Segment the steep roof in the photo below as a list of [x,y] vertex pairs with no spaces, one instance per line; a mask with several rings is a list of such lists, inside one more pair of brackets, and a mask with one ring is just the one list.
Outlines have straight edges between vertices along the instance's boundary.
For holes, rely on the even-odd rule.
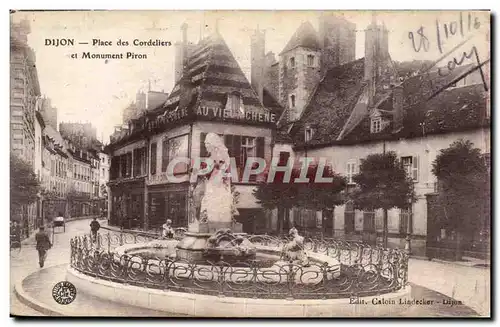
[[346,136],[345,140],[350,142],[353,141],[359,142],[372,140],[385,139],[393,137],[402,137],[407,138],[420,137],[424,135],[466,130],[481,127],[487,127],[490,123],[490,119],[486,117],[486,113],[488,93],[484,91],[484,86],[480,84],[447,89],[441,92],[436,96],[427,101],[422,101],[414,104],[404,110],[402,129],[393,134],[392,121],[382,132],[374,134],[370,133],[370,119],[367,115],[363,120],[351,133]]
[[153,111],[156,114],[173,110],[186,108],[190,113],[195,108],[199,106],[224,108],[227,100],[227,95],[233,92],[239,92],[243,101],[245,109],[264,112],[268,112],[262,105],[259,99],[224,40],[219,34],[214,34],[203,40],[192,50],[185,72],[180,80],[174,87],[168,98],[164,104]]
[[317,144],[331,142],[336,140],[350,116],[358,100],[364,89],[364,57],[355,61],[330,69],[318,85],[303,113],[301,118],[294,125],[291,131],[291,134],[296,144],[300,144],[304,142],[304,129],[307,124],[314,128],[314,132],[313,139],[307,144]]
[[318,35],[313,27],[310,22],[303,22],[299,27],[289,41],[280,54],[282,54],[298,47],[303,47],[311,49],[320,49],[320,44],[318,39]]

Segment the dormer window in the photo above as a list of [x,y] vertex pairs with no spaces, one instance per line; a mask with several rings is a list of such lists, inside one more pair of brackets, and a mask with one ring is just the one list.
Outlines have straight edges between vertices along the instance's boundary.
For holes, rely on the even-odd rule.
[[228,100],[226,105],[226,109],[228,109],[234,114],[244,114],[244,108],[241,96],[238,92],[234,92],[228,95]]
[[371,133],[379,133],[382,129],[382,121],[381,117],[373,117],[371,120]]
[[295,59],[296,58],[292,57],[290,59],[290,66],[292,69],[295,68]]
[[309,67],[314,67],[315,63],[315,59],[314,55],[307,55],[307,63]]
[[290,96],[290,108],[295,108],[295,95],[293,94],[291,95]]
[[305,129],[305,134],[304,139],[305,137],[305,142],[308,142],[312,140],[314,132],[313,128],[309,127],[311,126],[306,126]]

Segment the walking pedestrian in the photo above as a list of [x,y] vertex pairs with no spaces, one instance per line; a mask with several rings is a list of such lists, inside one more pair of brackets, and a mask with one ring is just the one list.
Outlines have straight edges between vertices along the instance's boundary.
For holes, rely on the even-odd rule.
[[49,235],[45,232],[45,228],[44,226],[40,226],[39,231],[35,236],[36,244],[36,248],[38,252],[39,256],[39,264],[42,269],[47,255],[47,251],[52,247],[52,243],[50,241]]
[[94,217],[90,224],[91,233],[92,237],[92,241],[95,242],[97,241],[97,233],[100,228],[100,223],[98,222],[96,217]]

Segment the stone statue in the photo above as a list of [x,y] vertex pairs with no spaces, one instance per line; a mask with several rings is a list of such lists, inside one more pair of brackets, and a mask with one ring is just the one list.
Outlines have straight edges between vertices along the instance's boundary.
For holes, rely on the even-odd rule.
[[167,219],[165,224],[163,224],[162,237],[164,238],[168,238],[170,239],[174,237],[174,231],[172,227],[171,228],[172,221],[169,219]]
[[294,227],[290,229],[289,234],[293,239],[284,245],[282,255],[284,259],[291,262],[300,264],[303,266],[309,266],[309,260],[306,252],[304,249],[304,237],[299,235],[297,229]]
[[208,164],[212,166],[212,170],[207,177],[204,184],[204,193],[201,201],[199,221],[203,223],[206,222],[231,223],[233,215],[233,197],[231,191],[230,176],[226,176],[230,163],[228,151],[221,137],[214,133],[208,133],[205,140],[205,146],[210,155]]

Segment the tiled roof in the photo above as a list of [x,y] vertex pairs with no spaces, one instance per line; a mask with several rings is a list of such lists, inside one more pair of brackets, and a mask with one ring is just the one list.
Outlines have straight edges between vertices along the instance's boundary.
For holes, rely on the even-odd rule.
[[282,51],[281,54],[289,51],[294,49],[298,47],[303,47],[311,49],[320,49],[320,46],[317,33],[313,27],[310,22],[304,22],[296,31]]
[[313,139],[307,144],[314,144],[331,142],[336,140],[350,116],[353,109],[364,88],[364,57],[357,60],[331,69],[326,73],[325,77],[321,80],[304,111],[299,121],[295,123],[292,129],[291,134],[296,144],[300,144],[304,142],[304,129],[306,125],[310,125],[314,130]]
[[199,106],[216,107],[225,107],[227,99],[227,95],[235,91],[240,92],[245,109],[263,112],[268,112],[262,106],[256,93],[251,86],[237,62],[225,42],[219,34],[214,34],[203,40],[192,50],[185,73],[181,79],[174,87],[164,105],[159,107],[153,111],[153,114],[157,114],[172,110],[186,108],[190,113],[195,108]]
[[264,107],[268,108],[271,112],[276,114],[277,117],[280,117],[284,109],[278,102],[272,94],[267,88],[264,88],[263,95],[263,103]]
[[[487,95],[482,84],[454,88],[442,89],[469,70],[472,66],[457,67],[457,69],[445,76],[440,76],[437,71],[426,74],[415,76],[403,82],[403,108],[404,112],[402,129],[395,134],[393,133],[392,123],[380,133],[374,134],[370,133],[370,119],[367,115],[355,129],[344,138],[349,141],[363,141],[391,137],[415,137],[422,136],[422,133],[429,134],[455,131],[489,125],[489,121],[485,117],[487,102],[486,104]],[[379,106],[379,109],[392,110],[392,96]]]

